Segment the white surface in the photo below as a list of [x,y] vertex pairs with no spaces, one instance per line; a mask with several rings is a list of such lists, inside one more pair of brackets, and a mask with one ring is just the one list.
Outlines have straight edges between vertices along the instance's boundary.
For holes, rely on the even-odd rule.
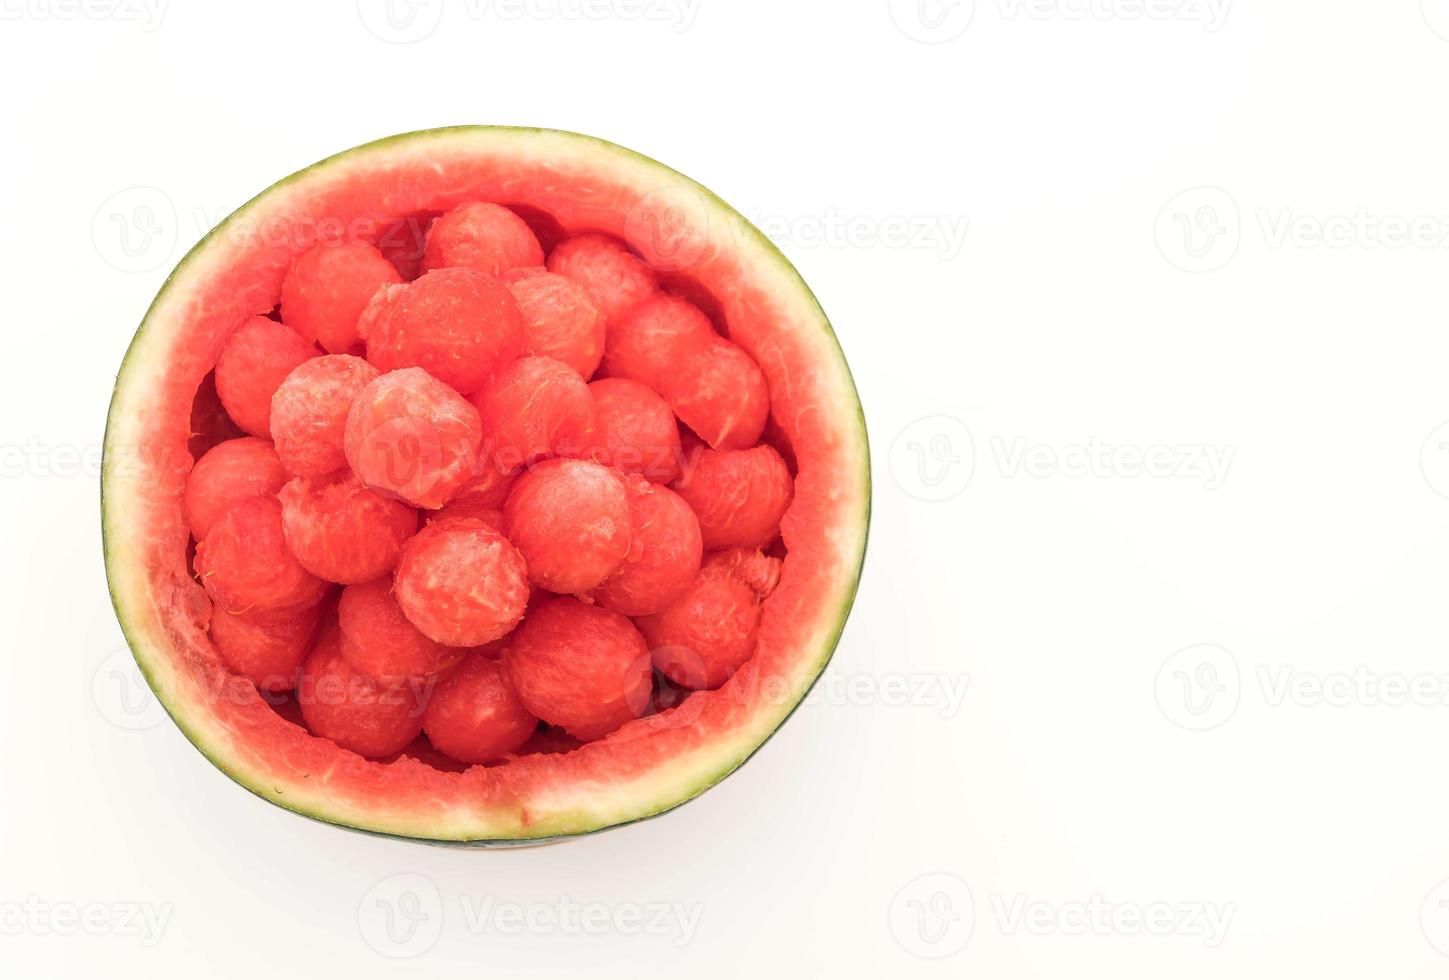
[[[403,965],[414,976],[964,976],[999,977],[1442,976],[1449,961],[1448,657],[1449,529],[1449,361],[1449,143],[1441,103],[1449,81],[1449,2],[1304,0],[1233,4],[1145,0],[989,0],[960,4],[532,0],[525,5],[425,1],[404,34],[438,26],[412,44],[387,43],[379,4],[172,3],[138,21],[131,1],[4,0],[0,21],[5,355],[0,386],[0,614],[9,629],[0,728],[0,958],[7,976],[385,976]],[[775,233],[832,314],[872,423],[877,481],[871,551],[858,604],[823,690],[747,768],[672,816],[561,847],[475,854],[366,838],[305,821],[252,797],[220,775],[144,700],[121,701],[128,658],[106,597],[98,537],[96,462],[112,377],[142,311],[181,252],[215,221],[272,180],[339,149],[397,131],[462,121],[577,128],[638,148],[696,177]],[[85,908],[94,934],[58,934]]]

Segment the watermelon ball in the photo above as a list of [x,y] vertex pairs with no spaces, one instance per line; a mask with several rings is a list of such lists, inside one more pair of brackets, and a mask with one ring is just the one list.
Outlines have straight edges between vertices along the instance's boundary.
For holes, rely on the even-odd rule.
[[764,444],[746,450],[723,450],[699,449],[674,488],[689,504],[699,519],[705,550],[729,547],[763,548],[778,535],[780,522],[792,499],[793,482],[784,460],[772,446]]
[[362,318],[368,360],[385,372],[418,366],[465,395],[477,391],[499,369],[523,353],[524,319],[510,291],[496,278],[469,268],[449,268],[430,271],[411,283],[388,287],[377,295]]
[[667,402],[644,384],[624,378],[605,378],[590,383],[589,388],[594,400],[595,420],[594,459],[624,472],[640,474],[655,483],[670,483],[681,474],[681,443],[676,419]]
[[320,606],[313,606],[300,611],[231,613],[221,609],[214,609],[210,624],[210,637],[225,666],[233,673],[251,680],[259,690],[271,692],[289,691],[295,687],[301,665],[308,651],[320,617]]
[[698,520],[689,505],[675,492],[634,475],[625,482],[631,508],[633,540],[628,556],[618,572],[593,591],[591,598],[604,607],[629,616],[641,616],[659,612],[678,599],[698,576],[702,555],[702,542]]
[[538,605],[519,629],[502,656],[505,674],[527,710],[550,724],[559,726],[584,742],[600,738],[647,711],[652,688],[649,650],[642,635],[624,615],[568,597],[556,597]]
[[280,311],[282,322],[307,339],[316,341],[326,350],[335,354],[346,353],[360,344],[357,321],[371,299],[382,287],[403,282],[393,264],[375,247],[360,242],[316,246],[293,260],[282,285]]
[[679,419],[713,448],[723,450],[744,449],[756,444],[762,436],[770,412],[770,396],[765,376],[753,358],[735,343],[715,335],[676,366],[677,370],[664,376],[661,390]]
[[434,747],[457,761],[472,764],[491,762],[515,751],[533,735],[539,720],[528,712],[505,679],[500,662],[478,654],[464,657],[457,667],[441,679],[432,692],[423,714],[422,727]]
[[755,444],[763,432],[770,406],[768,388],[762,370],[744,350],[715,333],[709,318],[692,303],[673,295],[661,294],[638,305],[612,327],[608,336],[604,365],[610,376],[636,380],[658,392],[670,405],[675,415],[714,448],[741,449]]
[[338,606],[341,653],[353,670],[376,679],[390,680],[402,677],[428,677],[450,668],[465,654],[464,650],[440,644],[421,633],[404,614],[394,595],[392,577],[385,575],[369,582],[347,586],[342,591]]
[[254,316],[245,321],[231,334],[220,351],[215,370],[215,382],[218,395],[227,412],[240,428],[253,436],[270,437],[271,398],[285,378],[298,366],[318,353],[315,346],[289,327],[263,316]]
[[377,681],[355,671],[341,654],[337,629],[330,628],[325,631],[304,663],[297,689],[297,698],[303,718],[312,733],[365,757],[380,758],[399,752],[420,733],[422,708],[416,688],[407,680]]
[[652,651],[653,665],[673,683],[692,690],[712,690],[724,684],[754,652],[755,634],[760,614],[760,604],[777,585],[781,561],[754,550],[735,549],[713,554],[706,558],[697,579],[674,603],[655,615],[640,617],[636,622]]
[[280,492],[284,533],[290,550],[305,569],[324,580],[344,584],[366,582],[395,568],[404,542],[418,529],[418,513],[411,506],[368,490],[351,472],[345,470],[319,477],[300,477],[289,482]]
[[345,467],[344,432],[349,409],[363,389],[380,375],[379,371],[362,358],[343,354],[333,354],[312,359],[300,365],[285,378],[272,397],[270,428],[277,452],[288,471],[295,476],[319,476]]
[[632,254],[622,242],[605,235],[590,233],[571,238],[558,245],[548,257],[547,270],[565,276],[582,286],[610,326],[633,307],[657,293],[658,279],[654,271]]
[[565,363],[587,381],[597,370],[604,352],[606,333],[604,317],[582,286],[567,277],[539,268],[519,268],[506,273],[502,278],[518,303],[525,322],[525,353],[554,358]]
[[551,455],[585,456],[593,440],[595,408],[588,386],[578,374],[562,362],[548,357],[529,356],[518,359],[500,371],[475,399],[483,427],[483,463],[507,473]]
[[505,533],[523,555],[530,580],[545,590],[566,594],[582,593],[599,585],[618,570],[629,551],[632,535],[630,508],[622,479],[615,471],[593,461],[552,458],[525,472],[517,481],[503,508]]
[[523,556],[505,537],[477,518],[461,518],[429,524],[405,545],[393,581],[396,598],[406,617],[426,636],[447,646],[470,647],[486,644],[511,632],[524,616],[529,597],[528,575]]
[[664,395],[664,381],[685,360],[691,358],[717,336],[710,320],[698,307],[684,299],[670,294],[658,293],[630,309],[627,314],[610,323],[603,366],[609,377],[633,379]]
[[417,367],[384,374],[363,388],[349,411],[344,432],[344,451],[350,467],[367,487],[421,508],[438,509],[473,477],[478,461],[478,449],[483,434],[477,410],[457,392]]
[[288,476],[271,442],[255,437],[243,437],[220,443],[209,450],[195,463],[187,479],[183,500],[183,511],[188,528],[198,541],[204,538],[214,525],[239,501],[252,497],[273,497],[287,481]]
[[468,267],[495,277],[517,267],[543,265],[544,257],[539,242],[523,219],[506,207],[484,202],[471,202],[459,206],[436,219],[427,234],[422,266],[424,271],[453,267]]
[[238,502],[206,533],[197,546],[194,562],[196,572],[207,592],[217,605],[231,613],[288,609],[297,610],[318,603],[326,592],[327,584],[304,568],[293,555],[285,540],[280,501],[270,497],[249,497]]

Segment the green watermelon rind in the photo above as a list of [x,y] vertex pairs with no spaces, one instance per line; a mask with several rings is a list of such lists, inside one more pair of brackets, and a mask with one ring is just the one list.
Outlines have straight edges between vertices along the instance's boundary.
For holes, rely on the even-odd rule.
[[[101,481],[102,542],[111,602],[141,672],[163,708],[197,750],[228,777],[258,797],[313,820],[374,836],[450,846],[491,847],[530,846],[575,838],[651,819],[694,799],[748,761],[781,729],[813,689],[836,649],[859,586],[868,541],[872,485],[866,421],[850,369],[829,322],[812,291],[778,247],[741,214],[703,185],[643,154],[599,138],[561,130],[528,127],[463,125],[397,134],[341,151],[275,182],[235,210],[196,243],[171,271],[147,310],[125,354],[115,384],[105,432]],[[476,838],[403,834],[363,826],[318,807],[287,799],[284,790],[231,765],[226,753],[208,745],[198,725],[192,725],[181,706],[172,704],[146,657],[136,651],[140,645],[117,590],[118,571],[113,547],[113,522],[124,518],[106,503],[113,470],[112,437],[118,398],[153,314],[175,282],[185,276],[189,266],[228,225],[246,216],[257,203],[304,177],[361,154],[413,141],[484,132],[504,135],[564,137],[589,142],[647,164],[704,196],[718,212],[727,216],[777,263],[812,307],[837,356],[849,394],[851,421],[858,431],[862,487],[858,557],[829,634],[821,644],[808,682],[772,729],[742,753],[730,753],[700,768],[698,779],[670,798],[641,801],[640,806],[622,808],[615,819],[601,820],[583,815],[577,828],[498,838]]]

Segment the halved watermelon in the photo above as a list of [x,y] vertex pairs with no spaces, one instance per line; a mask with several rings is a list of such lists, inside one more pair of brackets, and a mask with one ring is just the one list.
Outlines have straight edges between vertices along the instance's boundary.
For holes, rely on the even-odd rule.
[[[106,561],[113,603],[138,662],[155,693],[190,740],[219,768],[261,797],[310,817],[359,830],[438,842],[519,843],[583,834],[658,814],[697,795],[740,765],[770,737],[807,693],[834,649],[854,597],[866,542],[870,488],[866,430],[853,382],[828,320],[792,266],[753,226],[699,185],[645,156],[600,140],[565,132],[497,127],[458,127],[400,135],[346,151],[280,181],[246,204],[193,248],[168,278],[137,331],[117,378],[106,433],[102,496]],[[793,501],[781,524],[784,558],[778,585],[762,607],[756,654],[727,682],[571,751],[537,752],[492,766],[438,766],[409,751],[387,761],[370,761],[313,735],[224,668],[207,634],[211,604],[190,572],[182,493],[194,459],[193,413],[228,334],[240,321],[275,310],[291,260],[328,234],[417,237],[417,224],[470,200],[503,203],[550,237],[600,231],[624,240],[672,289],[692,299],[761,366],[768,382],[773,438],[797,469]]]

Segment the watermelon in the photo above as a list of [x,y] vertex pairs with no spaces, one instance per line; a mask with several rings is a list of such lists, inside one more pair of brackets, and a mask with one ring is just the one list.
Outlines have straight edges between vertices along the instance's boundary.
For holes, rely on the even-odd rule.
[[[104,552],[113,606],[142,672],[180,729],[212,763],[249,791],[292,811],[350,829],[429,842],[505,846],[578,836],[657,815],[693,798],[743,764],[785,721],[827,665],[853,601],[866,545],[871,491],[866,429],[851,375],[828,321],[800,276],[760,232],[699,185],[649,158],[595,138],[549,130],[467,126],[403,134],[342,152],[278,182],[230,216],[182,258],[145,315],[117,376],[106,429],[102,490]],[[340,556],[346,538],[309,538],[305,564],[291,558],[317,471],[358,453],[395,452],[392,433],[445,418],[459,430],[439,445],[414,446],[413,471],[358,474],[362,483],[398,504],[398,523],[354,522],[358,535],[412,531],[411,507],[424,508],[401,564],[431,541],[442,573],[454,546],[508,551],[509,525],[527,529],[517,553],[551,562],[549,502],[536,471],[590,476],[602,467],[631,489],[622,510],[611,487],[597,509],[635,537],[641,496],[700,512],[705,548],[766,548],[737,560],[769,565],[769,582],[737,585],[755,635],[722,669],[681,689],[658,671],[661,655],[628,618],[682,597],[659,614],[671,644],[695,627],[686,614],[693,557],[674,563],[671,541],[600,545],[594,575],[536,575],[521,626],[499,639],[462,605],[437,606],[428,590],[448,588],[446,574],[402,594],[401,612],[461,646],[400,681],[401,702],[339,652],[335,582],[361,579],[391,561],[395,547]],[[605,446],[583,426],[564,457],[512,476],[481,446],[471,471],[479,399],[496,436],[504,408],[489,380],[521,354],[540,377],[565,376],[554,357],[587,382],[597,360],[600,315],[610,331],[639,325],[631,310],[665,294],[703,309],[713,330],[678,347],[689,364],[656,380],[647,357],[616,377],[657,382],[649,420],[631,428],[626,401],[613,403]],[[342,350],[406,380],[393,401],[349,393],[367,377],[308,396],[326,367],[298,367]],[[666,402],[701,462],[654,473],[614,461],[639,438],[674,443],[657,422]],[[710,495],[740,473],[768,488],[794,478],[758,508]],[[571,635],[599,653],[574,690],[547,671],[559,657],[567,670]],[[355,231],[365,249],[305,256],[322,221]],[[668,205],[683,191],[708,203],[662,244],[646,230],[680,222]],[[557,430],[514,427],[508,448],[558,453]],[[520,303],[513,291],[547,274],[551,300]],[[272,707],[296,663],[298,715]],[[480,353],[457,312],[485,320],[492,347]],[[295,439],[309,411],[327,428],[303,453]],[[519,602],[517,561],[509,556],[509,610],[496,629],[507,629]],[[567,383],[569,413],[588,415],[584,385]],[[583,703],[603,684],[609,717]],[[356,397],[341,447],[341,401]],[[207,456],[242,430],[247,441]],[[579,588],[577,597],[550,596],[546,589]],[[367,586],[388,597],[386,577]],[[770,416],[760,422],[762,383]]]

